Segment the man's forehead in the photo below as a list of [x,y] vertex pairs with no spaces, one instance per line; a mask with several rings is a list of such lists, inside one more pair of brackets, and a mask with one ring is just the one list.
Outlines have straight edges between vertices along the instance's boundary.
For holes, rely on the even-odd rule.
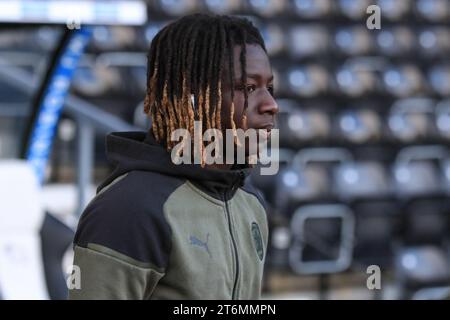
[[[261,76],[264,79],[268,79],[272,77],[271,67],[269,59],[267,55],[263,49],[259,45],[255,44],[246,44],[246,67],[247,75]],[[240,59],[241,47],[237,45],[234,49],[234,66],[235,78],[240,79],[241,75],[241,68]]]

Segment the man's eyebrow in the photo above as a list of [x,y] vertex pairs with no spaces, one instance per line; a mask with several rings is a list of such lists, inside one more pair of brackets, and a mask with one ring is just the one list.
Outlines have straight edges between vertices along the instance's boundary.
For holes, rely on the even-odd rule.
[[[261,79],[263,77],[259,74],[247,74],[247,78],[251,78],[257,80]],[[272,81],[274,78],[273,73],[269,78],[268,76],[268,81]],[[242,78],[239,78],[235,80],[239,81],[242,80],[240,79]]]

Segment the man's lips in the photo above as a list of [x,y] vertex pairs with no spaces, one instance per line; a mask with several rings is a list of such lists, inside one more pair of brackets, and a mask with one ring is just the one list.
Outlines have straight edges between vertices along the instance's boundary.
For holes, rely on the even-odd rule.
[[273,128],[273,124],[268,124],[263,126],[262,126],[258,128],[258,132],[259,136],[265,140],[266,140],[270,137],[272,128]]
[[269,131],[271,131],[274,126],[273,123],[268,123],[270,124],[266,124],[261,126],[256,129],[259,129]]

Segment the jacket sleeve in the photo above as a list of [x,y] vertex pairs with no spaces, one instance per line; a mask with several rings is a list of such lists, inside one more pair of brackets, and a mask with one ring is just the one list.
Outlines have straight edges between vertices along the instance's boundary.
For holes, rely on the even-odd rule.
[[69,284],[69,299],[150,299],[155,288],[159,281],[165,274],[168,263],[171,247],[171,229],[163,214],[163,206],[165,199],[156,192],[149,193],[146,188],[137,188],[135,183],[128,185],[128,179],[124,179],[96,197],[87,207],[80,218],[74,241],[74,258],[73,269]]
[[137,300],[150,298],[158,282],[164,275],[164,271],[152,265],[142,263],[108,248],[98,245],[91,244],[86,248],[79,246],[75,246],[74,251],[74,267],[69,287],[69,299],[73,300],[86,299],[103,300],[130,299]]

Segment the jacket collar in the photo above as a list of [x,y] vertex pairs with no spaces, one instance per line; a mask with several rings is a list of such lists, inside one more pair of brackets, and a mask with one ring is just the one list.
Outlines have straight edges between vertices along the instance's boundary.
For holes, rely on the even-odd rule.
[[111,182],[117,177],[129,171],[134,170],[151,171],[173,176],[191,181],[198,188],[210,195],[223,200],[224,196],[228,198],[233,196],[234,192],[243,185],[251,170],[248,166],[244,165],[235,166],[229,170],[210,168],[203,168],[197,164],[181,164],[177,165],[172,162],[169,152],[161,145],[156,141],[151,132],[117,132],[109,134],[106,139],[106,152],[108,158],[116,167],[112,174],[98,187],[97,191],[99,191]]

